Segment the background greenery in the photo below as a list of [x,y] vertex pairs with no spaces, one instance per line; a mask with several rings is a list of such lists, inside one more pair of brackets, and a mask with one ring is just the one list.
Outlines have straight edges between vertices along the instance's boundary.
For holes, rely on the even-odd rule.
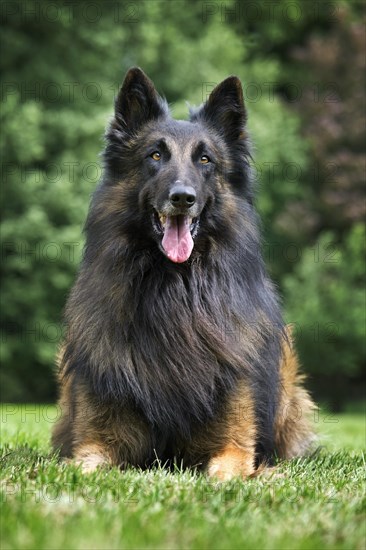
[[255,166],[258,178],[258,207],[263,218],[264,250],[267,264],[282,293],[287,321],[295,324],[299,351],[315,395],[339,410],[347,400],[362,397],[364,349],[364,192],[365,162],[363,130],[364,52],[363,3],[349,0],[329,2],[295,1],[216,2],[164,1],[50,3],[30,1],[1,2],[3,23],[1,137],[2,179],[2,360],[2,399],[8,401],[51,401],[56,397],[53,368],[55,350],[62,333],[61,313],[79,262],[83,244],[81,231],[91,194],[100,176],[99,156],[104,128],[112,112],[113,99],[126,70],[132,65],[141,65],[172,104],[176,117],[186,117],[186,100],[193,104],[200,104],[214,84],[233,72],[242,79],[255,151]]

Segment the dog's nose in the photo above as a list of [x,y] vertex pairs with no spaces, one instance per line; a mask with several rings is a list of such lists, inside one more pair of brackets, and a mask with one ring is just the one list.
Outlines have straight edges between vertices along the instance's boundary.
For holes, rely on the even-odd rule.
[[180,184],[174,186],[171,190],[169,195],[169,199],[172,205],[176,207],[182,207],[189,208],[195,204],[196,198],[196,191],[191,187]]

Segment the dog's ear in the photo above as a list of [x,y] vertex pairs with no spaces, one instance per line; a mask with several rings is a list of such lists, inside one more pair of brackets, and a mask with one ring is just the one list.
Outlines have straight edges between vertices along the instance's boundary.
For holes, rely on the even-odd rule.
[[123,129],[128,132],[136,130],[150,120],[166,115],[168,110],[166,101],[161,98],[157,92],[153,83],[139,67],[133,67],[127,73],[124,80],[115,102],[115,116],[116,120]]
[[191,112],[191,121],[199,119],[213,126],[228,139],[234,141],[242,138],[245,124],[247,119],[247,115],[244,103],[243,93],[241,83],[238,77],[234,76],[230,76],[215,87],[205,103],[195,112]]

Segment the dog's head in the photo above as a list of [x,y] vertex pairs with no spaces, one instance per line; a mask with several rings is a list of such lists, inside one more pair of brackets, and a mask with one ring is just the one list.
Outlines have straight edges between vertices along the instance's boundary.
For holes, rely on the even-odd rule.
[[196,243],[216,235],[218,239],[230,222],[230,210],[234,211],[236,199],[251,201],[248,160],[249,156],[247,135],[245,131],[246,115],[241,84],[237,77],[231,76],[218,85],[201,107],[191,112],[190,121],[175,120],[171,118],[166,101],[160,97],[150,79],[138,68],[132,68],[128,72],[116,100],[114,118],[107,133],[107,145],[105,155],[106,175],[105,184],[123,187],[123,195],[135,213],[134,222],[138,221],[148,237],[154,239],[160,249],[172,262],[179,263],[188,261]]

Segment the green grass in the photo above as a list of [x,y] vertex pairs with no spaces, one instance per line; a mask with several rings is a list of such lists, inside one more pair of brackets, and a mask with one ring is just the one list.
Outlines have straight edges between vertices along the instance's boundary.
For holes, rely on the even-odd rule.
[[15,406],[7,405],[2,408],[1,501],[1,536],[3,549],[115,549],[126,548],[179,549],[365,549],[365,505],[363,493],[364,473],[365,420],[362,414],[350,413],[339,416],[321,415],[313,419],[324,448],[317,457],[281,463],[276,476],[222,484],[210,482],[205,476],[187,472],[169,473],[162,469],[146,472],[131,470],[122,473],[116,469],[83,476],[74,465],[60,464],[52,454],[49,444],[50,432],[57,412],[55,407]]

